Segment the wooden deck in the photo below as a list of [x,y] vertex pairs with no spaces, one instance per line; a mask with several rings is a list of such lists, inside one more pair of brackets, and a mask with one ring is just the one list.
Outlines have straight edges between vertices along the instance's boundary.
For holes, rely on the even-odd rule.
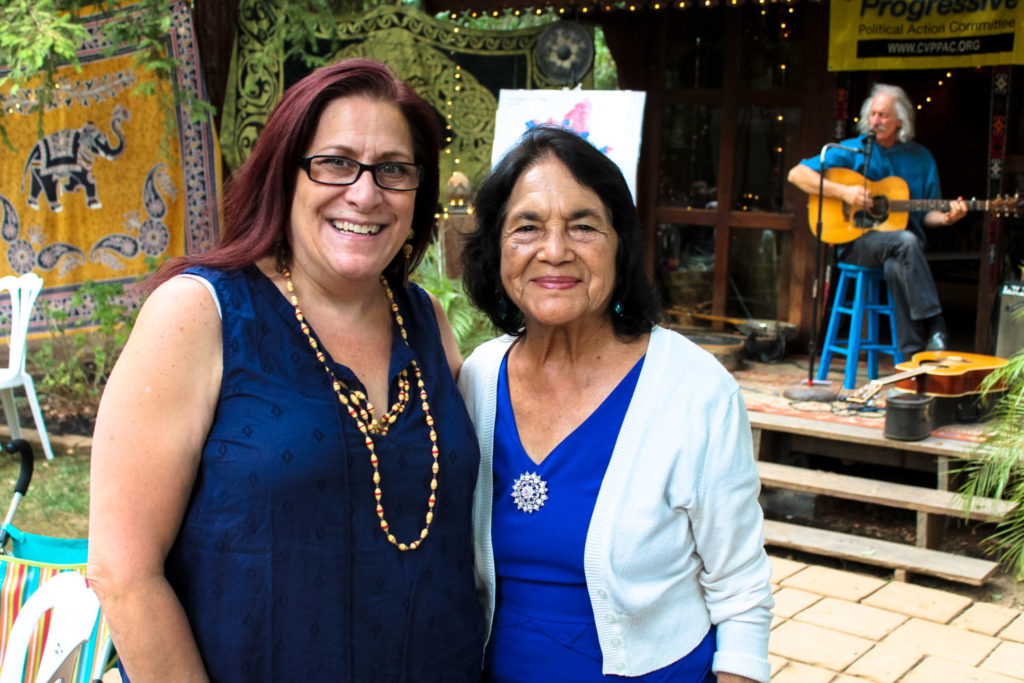
[[[974,585],[981,585],[998,571],[998,565],[994,562],[956,555],[938,550],[946,524],[951,517],[964,517],[963,502],[952,490],[950,471],[956,461],[972,458],[976,443],[932,436],[918,441],[902,441],[886,438],[881,429],[840,423],[823,419],[749,411],[749,417],[763,486],[870,503],[877,505],[913,510],[917,516],[916,543],[912,546],[789,523],[770,521],[765,526],[766,544],[892,568],[896,579],[905,580],[908,574],[926,574]],[[791,452],[818,454],[854,461],[936,473],[937,487],[932,488],[852,476],[777,463]],[[1005,501],[979,498],[966,516],[976,520],[997,521],[1015,506]]]
[[[952,439],[944,439],[931,436],[919,441],[903,441],[886,438],[880,429],[838,423],[814,419],[810,417],[799,417],[751,411],[749,415],[751,426],[756,430],[793,435],[798,437],[824,439],[830,441],[861,446],[929,455],[937,457],[969,458],[976,443]],[[848,449],[852,455],[857,449]],[[759,444],[755,441],[755,450]]]

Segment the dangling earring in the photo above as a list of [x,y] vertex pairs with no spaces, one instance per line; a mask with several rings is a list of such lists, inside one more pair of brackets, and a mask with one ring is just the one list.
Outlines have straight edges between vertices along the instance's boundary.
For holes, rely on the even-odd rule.
[[504,320],[507,315],[507,305],[505,297],[502,295],[498,300],[498,314],[500,319]]
[[288,249],[286,242],[282,240],[275,245],[275,266],[278,273],[283,273],[287,267],[289,258]]
[[616,303],[614,307],[614,313],[619,316],[621,317],[623,313],[623,310],[621,302],[616,302]]
[[413,250],[413,246],[411,242],[415,235],[414,231],[410,229],[407,239],[402,248],[403,253],[407,264],[407,271],[408,269],[408,263],[412,256]]

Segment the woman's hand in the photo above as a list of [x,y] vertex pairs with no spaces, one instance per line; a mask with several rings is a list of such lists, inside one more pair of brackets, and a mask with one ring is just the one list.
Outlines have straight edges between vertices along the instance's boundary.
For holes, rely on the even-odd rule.
[[717,683],[759,683],[753,679],[730,673],[721,672],[717,674]]

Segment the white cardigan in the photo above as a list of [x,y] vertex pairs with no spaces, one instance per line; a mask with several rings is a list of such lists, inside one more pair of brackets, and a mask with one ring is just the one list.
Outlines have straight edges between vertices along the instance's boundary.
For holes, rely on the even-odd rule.
[[[759,479],[752,453],[751,432],[743,401],[735,381],[712,356],[678,334],[656,326],[651,334],[646,357],[598,495],[585,543],[584,568],[603,658],[603,673],[637,677],[671,664],[689,653],[702,639],[712,623],[718,625],[713,671],[734,673],[767,683],[770,673],[767,651],[771,615],[770,563],[763,548],[763,517],[758,503]],[[459,383],[477,431],[481,453],[480,475],[474,497],[475,555],[477,582],[489,629],[495,610],[495,567],[490,533],[493,491],[492,456],[499,366],[513,339],[504,336],[478,347],[462,367]]]

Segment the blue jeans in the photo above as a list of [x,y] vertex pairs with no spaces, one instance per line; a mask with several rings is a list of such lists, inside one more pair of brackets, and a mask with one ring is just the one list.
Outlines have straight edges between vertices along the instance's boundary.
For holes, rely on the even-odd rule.
[[893,297],[896,327],[899,347],[907,358],[924,349],[928,336],[937,331],[944,331],[940,317],[942,310],[930,268],[925,257],[921,240],[910,230],[894,231],[870,231],[846,247],[840,254],[841,260],[856,265],[884,270],[887,286]]

